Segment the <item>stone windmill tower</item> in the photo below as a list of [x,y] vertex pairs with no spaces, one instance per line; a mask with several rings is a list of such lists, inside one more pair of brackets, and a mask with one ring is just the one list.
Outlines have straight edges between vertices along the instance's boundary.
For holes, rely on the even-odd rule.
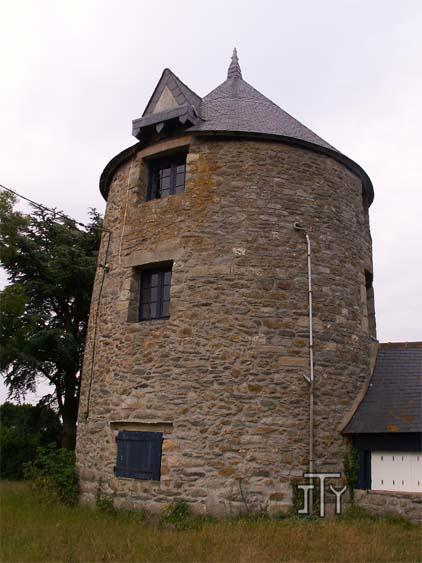
[[[94,290],[82,382],[77,445],[77,459],[84,501],[93,501],[99,480],[120,506],[159,508],[181,498],[197,511],[223,515],[241,510],[246,503],[253,508],[267,507],[272,513],[290,507],[292,478],[300,477],[312,462],[317,469],[340,470],[345,446],[339,427],[370,371],[369,344],[375,333],[372,292],[372,265],[368,210],[374,196],[371,181],[361,168],[245,82],[234,50],[226,81],[202,99],[167,68],[162,74],[142,117],[133,121],[133,135],[140,141],[114,157],[101,175],[100,189],[107,202],[104,233]],[[304,226],[312,244],[314,410],[310,419],[309,388],[309,319],[307,249],[304,232],[293,228],[297,222]]]

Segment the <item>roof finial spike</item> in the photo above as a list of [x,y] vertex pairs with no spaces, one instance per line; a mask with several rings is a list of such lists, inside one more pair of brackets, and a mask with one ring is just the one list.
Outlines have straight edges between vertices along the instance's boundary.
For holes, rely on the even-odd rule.
[[242,75],[237,54],[237,51],[235,47],[231,58],[231,62],[229,67],[228,70],[227,78],[230,79],[238,78],[242,79]]

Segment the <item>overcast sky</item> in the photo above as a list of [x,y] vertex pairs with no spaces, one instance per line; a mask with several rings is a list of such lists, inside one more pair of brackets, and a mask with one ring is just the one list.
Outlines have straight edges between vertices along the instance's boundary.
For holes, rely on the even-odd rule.
[[244,79],[349,157],[359,163],[372,179],[376,197],[370,211],[374,251],[374,280],[378,333],[380,341],[403,341],[422,340],[421,162],[422,94],[422,2],[418,0],[298,0],[150,1],[64,0],[0,1],[0,127],[0,182],[46,205],[57,207],[79,220],[86,220],[89,206],[104,211],[104,203],[97,188],[101,170],[114,155],[136,141],[131,135],[131,119],[140,117],[164,67],[169,67],[202,97],[224,80],[233,47],[237,47]]

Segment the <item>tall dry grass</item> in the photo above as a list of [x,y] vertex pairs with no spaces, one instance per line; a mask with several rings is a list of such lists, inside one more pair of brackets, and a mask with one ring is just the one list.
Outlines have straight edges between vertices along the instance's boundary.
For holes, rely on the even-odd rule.
[[168,529],[157,521],[144,521],[139,515],[122,513],[109,514],[80,507],[67,507],[53,500],[49,501],[32,492],[26,483],[1,483],[1,562],[95,562],[99,561],[128,562],[204,562],[257,563],[287,561],[359,562],[364,561],[422,561],[422,528],[399,520],[371,518],[360,513],[340,519],[328,521],[305,521],[296,519],[272,520],[233,520],[201,522],[192,522],[192,527],[185,530]]

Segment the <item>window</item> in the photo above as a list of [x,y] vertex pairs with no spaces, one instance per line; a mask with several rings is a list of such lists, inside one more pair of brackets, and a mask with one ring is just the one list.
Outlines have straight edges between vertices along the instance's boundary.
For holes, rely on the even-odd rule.
[[369,334],[375,337],[376,335],[375,305],[374,300],[373,280],[373,276],[372,272],[365,270],[365,278],[366,298],[368,325]]
[[123,477],[147,480],[160,480],[160,474],[162,447],[162,433],[158,432],[119,431],[117,438],[117,461],[115,469],[115,473],[116,477]]
[[179,155],[163,159],[152,161],[150,167],[149,187],[147,199],[158,199],[184,192],[185,182],[186,160],[186,154]]
[[167,266],[159,269],[146,269],[141,272],[140,304],[139,311],[139,320],[142,321],[156,319],[165,319],[169,318],[170,293],[171,277],[171,266]]

